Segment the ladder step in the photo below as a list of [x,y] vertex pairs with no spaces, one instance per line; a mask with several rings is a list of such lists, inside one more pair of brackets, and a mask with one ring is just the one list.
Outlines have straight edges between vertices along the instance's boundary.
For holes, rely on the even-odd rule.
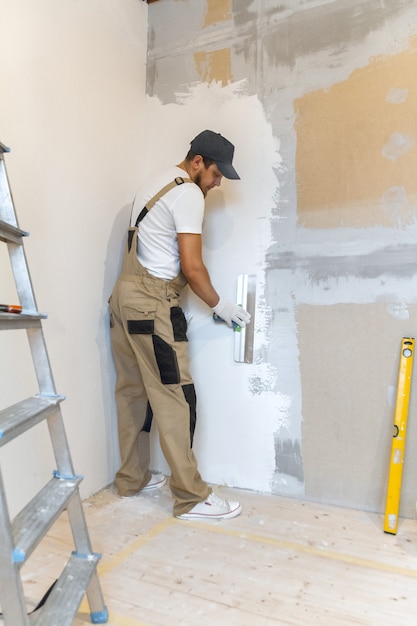
[[47,315],[39,313],[33,313],[27,314],[22,312],[21,314],[0,313],[0,330],[8,330],[23,329],[36,328],[41,329],[41,320],[47,318]]
[[22,230],[21,229],[1,220],[0,221],[0,240],[6,242],[10,242],[22,245],[22,237],[26,237],[30,234],[26,231]]
[[70,479],[52,478],[44,487],[22,510],[14,519],[12,523],[14,542],[15,540],[15,548],[13,552],[13,562],[23,564],[33,551],[43,537],[65,508],[70,499],[77,489],[79,484],[82,480],[81,475]]
[[91,578],[96,569],[100,556],[96,554],[78,556],[77,554],[73,554],[51,592],[44,606],[33,614],[31,622],[31,626],[71,626],[73,621],[87,588]]
[[37,424],[53,413],[57,411],[59,403],[64,400],[64,396],[46,396],[36,395],[22,401],[0,411],[0,447],[13,439]]

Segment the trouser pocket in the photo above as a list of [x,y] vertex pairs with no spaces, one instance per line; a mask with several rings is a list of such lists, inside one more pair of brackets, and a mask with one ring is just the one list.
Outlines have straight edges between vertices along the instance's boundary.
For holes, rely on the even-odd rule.
[[130,335],[150,335],[154,334],[156,310],[156,304],[154,301],[138,299],[137,301],[125,303],[123,308],[126,316],[127,330]]

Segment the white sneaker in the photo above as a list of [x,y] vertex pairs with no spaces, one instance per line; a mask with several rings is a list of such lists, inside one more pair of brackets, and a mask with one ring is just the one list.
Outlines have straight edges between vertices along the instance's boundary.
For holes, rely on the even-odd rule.
[[130,498],[135,497],[142,493],[147,492],[161,488],[162,486],[166,484],[166,479],[164,475],[156,473],[158,474],[152,474],[151,478],[145,486],[140,491],[135,493],[130,496],[126,496],[118,495],[118,497],[123,499],[126,498]]
[[152,474],[151,478],[145,487],[143,487],[139,493],[150,491],[161,488],[162,486],[166,484],[166,479],[164,475],[162,474],[156,473],[158,474]]
[[237,517],[241,512],[242,508],[238,501],[229,501],[222,499],[212,492],[209,495],[206,500],[195,505],[189,512],[176,516],[179,519],[227,519]]

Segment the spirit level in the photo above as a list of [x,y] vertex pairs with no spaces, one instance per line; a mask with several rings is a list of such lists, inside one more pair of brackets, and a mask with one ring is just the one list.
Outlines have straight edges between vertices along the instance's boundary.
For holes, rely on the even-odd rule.
[[394,429],[391,453],[387,495],[384,525],[384,532],[392,534],[396,534],[397,530],[403,467],[410,392],[414,350],[414,338],[403,338],[402,340],[395,411],[394,420]]

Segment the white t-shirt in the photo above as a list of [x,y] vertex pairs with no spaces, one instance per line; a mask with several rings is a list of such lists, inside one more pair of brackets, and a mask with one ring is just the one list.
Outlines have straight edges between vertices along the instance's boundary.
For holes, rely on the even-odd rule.
[[[204,214],[204,196],[200,188],[195,183],[185,183],[175,187],[166,193],[151,209],[139,224],[137,256],[141,264],[153,275],[163,279],[169,280],[177,276],[180,270],[180,262],[177,233],[186,233],[201,234]],[[132,212],[131,225],[135,224],[138,216],[148,201],[166,185],[177,177],[188,178],[187,173],[182,169],[175,166],[169,166],[151,175],[141,186],[136,195]]]

